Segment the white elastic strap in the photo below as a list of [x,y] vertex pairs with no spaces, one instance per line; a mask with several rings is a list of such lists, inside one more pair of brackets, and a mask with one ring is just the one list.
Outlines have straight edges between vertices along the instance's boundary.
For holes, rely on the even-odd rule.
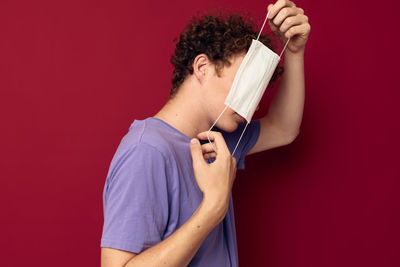
[[[258,35],[257,40],[257,42],[259,38],[266,22],[269,14],[270,10],[268,10],[266,17],[260,31]],[[286,43],[279,57],[281,58],[282,54],[284,51],[290,39],[291,38],[289,38]]]
[[216,150],[211,141],[209,137],[209,133],[219,119],[227,108],[228,106],[227,104],[216,120],[207,132],[207,135],[209,142],[213,148],[213,149],[216,153]]
[[241,135],[238,141],[232,154],[232,156],[233,156],[236,150],[236,148],[237,148],[244,133],[249,123],[247,122],[245,127],[244,130],[243,130]]
[[[216,120],[207,132],[207,135],[209,142],[213,148],[214,151],[216,151],[216,150],[211,141],[209,137],[209,133],[214,126],[220,118],[228,106],[227,104]],[[239,144],[246,129],[249,123],[250,122],[247,122],[245,127],[236,145],[232,154],[232,156],[233,156]]]

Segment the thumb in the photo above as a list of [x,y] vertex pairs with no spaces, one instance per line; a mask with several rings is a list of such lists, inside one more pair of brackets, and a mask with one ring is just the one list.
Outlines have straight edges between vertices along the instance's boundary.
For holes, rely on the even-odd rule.
[[191,154],[193,161],[193,165],[196,164],[200,164],[205,163],[205,161],[203,157],[202,150],[199,140],[197,138],[193,138],[192,140],[191,138],[190,145]]
[[269,19],[273,18],[271,16],[271,9],[273,6],[273,4],[269,4],[267,8],[268,12],[270,12],[269,16],[268,14],[268,19]]

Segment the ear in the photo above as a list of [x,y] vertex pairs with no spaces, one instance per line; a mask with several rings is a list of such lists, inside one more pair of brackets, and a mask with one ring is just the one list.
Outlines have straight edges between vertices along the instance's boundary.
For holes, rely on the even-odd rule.
[[203,53],[196,56],[193,63],[193,73],[198,81],[201,83],[203,83],[206,79],[206,78],[210,71],[211,62],[206,54]]

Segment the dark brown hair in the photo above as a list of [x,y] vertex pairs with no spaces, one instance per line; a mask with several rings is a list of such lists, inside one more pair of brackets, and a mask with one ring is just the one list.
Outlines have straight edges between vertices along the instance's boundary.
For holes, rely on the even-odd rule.
[[[180,35],[179,42],[174,38],[174,44],[176,45],[175,52],[170,61],[175,66],[172,76],[172,86],[170,94],[170,99],[177,93],[178,89],[188,75],[193,73],[193,69],[192,65],[196,56],[202,53],[206,54],[211,61],[215,66],[218,77],[221,69],[226,65],[230,66],[229,58],[236,54],[248,51],[253,39],[257,39],[258,31],[254,31],[254,24],[249,18],[245,19],[242,15],[235,13],[225,14],[220,12],[216,15],[207,14],[205,15],[198,15],[193,17]],[[275,52],[270,38],[266,35],[260,35],[259,41]],[[281,76],[284,70],[282,66],[278,65],[270,81],[273,82]],[[269,25],[265,24],[264,31]]]

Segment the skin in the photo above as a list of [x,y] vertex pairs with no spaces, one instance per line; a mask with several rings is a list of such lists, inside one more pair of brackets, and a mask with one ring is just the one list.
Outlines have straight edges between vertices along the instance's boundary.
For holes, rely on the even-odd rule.
[[[191,218],[187,221],[169,237],[156,245],[143,251],[139,254],[111,248],[101,248],[101,267],[122,266],[186,266],[193,257],[211,230],[224,218],[228,208],[230,194],[236,174],[236,159],[232,157],[221,134],[217,132],[211,131],[210,136],[216,150],[208,143],[200,145],[198,139],[206,140],[208,130],[221,112],[225,108],[224,101],[229,92],[235,75],[245,55],[243,53],[235,55],[231,58],[231,66],[224,66],[220,78],[216,73],[214,65],[205,54],[200,54],[194,59],[193,66],[194,72],[186,78],[175,97],[169,100],[154,117],[161,119],[192,139],[190,146],[195,176],[199,187],[202,191],[204,196],[203,200]],[[268,114],[261,119],[261,127],[259,139],[248,154],[259,152],[291,143],[298,135],[303,112],[304,100],[304,52],[310,29],[308,19],[303,10],[290,1],[278,0],[275,4],[267,6],[270,11],[268,23],[275,36],[285,45],[287,38],[291,38],[285,50],[284,63],[285,71],[269,108]],[[218,128],[230,132],[236,130],[239,123],[245,120],[231,109],[227,108],[217,123]],[[203,158],[215,157],[215,161],[211,164],[207,164]]]

